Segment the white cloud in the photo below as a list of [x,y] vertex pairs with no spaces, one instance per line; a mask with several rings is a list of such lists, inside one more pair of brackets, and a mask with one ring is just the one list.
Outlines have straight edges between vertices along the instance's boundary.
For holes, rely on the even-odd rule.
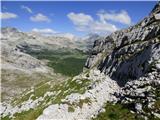
[[16,15],[17,14],[6,12],[2,13],[1,11],[0,16],[0,18],[3,19],[11,19],[19,17]]
[[35,32],[43,34],[53,34],[57,33],[55,30],[48,28],[43,29],[33,28],[32,31]]
[[76,13],[78,14],[71,12],[73,13],[70,13],[67,15],[68,17],[73,23],[76,27],[77,30],[80,31],[95,32],[93,33],[104,32],[110,33],[113,32],[117,30],[117,27],[114,25],[107,22],[103,22],[99,20],[98,22],[98,20],[94,20],[91,16],[83,13]]
[[100,18],[101,21],[104,22],[108,20],[115,21],[113,22],[118,22],[123,24],[130,25],[131,23],[131,19],[127,12],[128,11],[123,10],[119,12],[117,12],[117,13],[112,11],[112,12],[101,11],[97,14]]
[[26,6],[22,5],[21,8],[22,9],[23,9],[30,13],[33,13],[31,8],[30,8]]
[[72,22],[76,25],[86,25],[90,23],[91,22],[93,22],[93,18],[89,15],[87,15],[83,13],[79,13],[77,14],[72,12],[67,15]]
[[31,21],[36,22],[50,22],[51,20],[46,16],[40,13],[36,14],[35,16],[31,16],[30,19]]

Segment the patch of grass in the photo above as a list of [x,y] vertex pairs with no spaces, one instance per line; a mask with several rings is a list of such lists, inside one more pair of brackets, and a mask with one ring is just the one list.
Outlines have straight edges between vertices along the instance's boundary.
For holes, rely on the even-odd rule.
[[156,101],[155,100],[154,108],[158,111],[160,112],[160,99]]
[[88,72],[86,75],[86,77],[90,77]]
[[155,92],[156,97],[159,98],[160,98],[160,86],[157,86]]
[[[16,105],[20,105],[23,102],[28,100],[31,97],[32,100],[35,100],[36,98],[43,97],[46,92],[55,92],[59,94],[49,97],[51,96],[46,97],[46,103],[48,100],[48,102],[50,101],[55,104],[58,103],[58,104],[62,102],[60,101],[65,98],[68,95],[72,93],[78,93],[82,94],[86,91],[87,87],[90,83],[90,80],[78,80],[81,82],[79,82],[75,80],[70,79],[66,81],[59,84],[57,84],[52,87],[47,83],[42,83],[44,84],[40,83],[40,84],[35,86],[34,89],[34,91],[30,92],[27,94],[22,95],[22,97],[18,98],[17,98],[12,102]],[[32,97],[30,96],[32,95]]]
[[153,111],[157,113],[160,113],[160,86],[156,86],[155,88],[156,88],[154,92],[156,97],[156,100],[154,104],[152,109],[150,110]]
[[90,98],[86,97],[88,98],[82,99],[80,99],[79,102],[68,103],[70,102],[66,101],[68,102],[64,101],[66,102],[62,102],[62,104],[66,104],[70,107],[68,107],[68,112],[74,112],[75,111],[74,108],[78,107],[82,108],[83,106],[83,104],[90,104],[91,102]]
[[[52,85],[47,83],[41,84],[41,83],[35,87],[34,88],[34,92],[29,92],[31,93],[26,94],[26,98],[21,99],[20,97],[20,101],[27,100],[28,100],[27,98],[30,98],[30,95],[34,95],[31,97],[33,100],[37,98],[36,97],[44,97],[43,101],[40,102],[38,106],[33,109],[31,109],[27,111],[22,111],[24,112],[14,114],[15,120],[35,120],[43,111],[48,105],[53,104],[58,104],[62,103],[61,99],[65,99],[66,96],[71,94],[72,93],[78,93],[82,94],[86,91],[87,87],[90,83],[92,81],[88,80],[76,80],[70,79],[68,80],[58,84],[54,84],[52,88],[51,86]],[[47,92],[50,92],[59,93],[52,96],[45,96],[43,95]],[[83,103],[88,103],[90,102],[86,99],[80,101],[79,106],[81,106],[82,108]],[[74,108],[69,108],[69,111],[72,112]],[[17,102],[18,100],[14,101]],[[51,82],[50,80],[49,82]]]
[[[32,100],[34,100],[38,97],[44,96],[45,93],[51,89],[49,84],[43,82],[41,83],[40,83],[34,87],[34,91],[30,92],[27,94],[22,95],[22,97],[21,98],[17,98],[12,102],[16,105],[20,105],[22,102],[26,101],[31,97]],[[32,97],[30,96],[33,95]]]
[[79,107],[82,108],[84,103],[88,104],[92,103],[91,102],[89,98],[84,98],[86,99],[80,99],[79,103],[78,104]]
[[63,73],[61,74],[68,76],[73,76],[77,75],[82,72],[84,64],[85,64],[86,59],[84,58],[79,58],[71,57],[67,57],[69,58],[59,59],[58,62],[54,63],[56,62],[50,61],[48,64],[48,66],[53,68],[55,71],[55,72],[59,73]]
[[58,95],[57,95],[53,101],[55,102],[52,102],[56,104],[56,103],[60,104],[62,99],[64,99],[66,96],[71,94],[72,93],[78,93],[82,94],[86,91],[87,87],[90,83],[90,80],[79,80],[81,81],[80,83],[75,80],[69,79],[71,80],[69,80],[61,86],[55,86],[56,90],[57,91],[61,90]]
[[[49,81],[53,79],[54,76],[50,74],[46,73],[42,74],[40,73],[36,73],[36,72],[32,74],[29,74],[23,71],[18,71],[20,70],[15,71],[11,70],[2,70],[2,86],[6,86],[9,87],[10,91],[8,91],[4,89],[2,92],[3,92],[2,97],[2,101],[5,101],[9,99],[13,102],[10,103],[13,105],[13,106],[23,102],[24,101],[28,100],[31,94],[26,94],[24,97],[23,95],[29,91],[32,86],[36,86],[38,84],[42,82],[44,83]],[[14,96],[9,92],[11,91],[15,91],[14,94]],[[18,101],[16,102],[14,104],[14,101]],[[8,99],[6,99],[7,97]]]
[[68,107],[68,112],[74,112],[76,110],[71,106]]
[[143,110],[147,113],[146,116],[147,116],[149,120],[158,120],[160,119],[156,116],[152,114],[155,113],[160,113],[160,86],[154,86],[155,89],[153,90],[152,91],[155,96],[156,96],[155,99],[156,100],[152,106],[152,108],[148,108],[148,105],[145,105]]
[[0,119],[3,120],[11,120],[11,118],[9,118],[9,114],[8,116],[2,117]]
[[107,103],[105,106],[105,112],[102,112],[97,115],[97,117],[92,119],[93,120],[143,120],[143,119],[135,114],[134,114],[129,111],[130,110],[124,107],[124,106],[120,104],[116,104],[114,105],[110,103]]
[[[47,80],[41,80],[43,81],[39,83],[34,86],[34,91],[28,92],[28,91],[32,89],[29,89],[25,90],[22,94],[17,97],[15,97],[13,101],[11,103],[13,106],[18,105],[19,105],[25,101],[26,101],[31,97],[29,96],[34,95],[32,98],[33,100],[37,98],[35,97],[38,97],[43,96],[48,89],[50,88],[48,84],[46,84],[46,83],[51,80],[49,80],[45,79]],[[28,94],[23,94],[26,93]]]
[[16,117],[12,120],[34,120],[39,116],[41,115],[44,109],[45,108],[38,106],[40,107],[38,107],[35,109],[30,109],[30,110],[19,113],[17,113],[13,116]]
[[18,105],[24,102],[25,100],[26,102],[33,93],[31,92],[27,94],[22,96],[21,98],[15,98],[12,103],[14,105]]
[[35,97],[33,98],[42,96],[50,89],[50,85],[48,84],[42,84],[44,85],[39,86],[41,87],[35,88],[34,93],[33,93]]
[[31,51],[31,50],[27,52],[29,54],[39,59],[44,59],[49,60],[48,64],[47,65],[52,68],[53,68],[55,72],[60,73],[67,76],[73,76],[78,75],[81,71],[82,73],[83,67],[87,58],[86,53],[83,52],[77,49],[68,49],[62,48],[64,49],[52,50],[48,50],[44,49],[46,50],[36,51]]

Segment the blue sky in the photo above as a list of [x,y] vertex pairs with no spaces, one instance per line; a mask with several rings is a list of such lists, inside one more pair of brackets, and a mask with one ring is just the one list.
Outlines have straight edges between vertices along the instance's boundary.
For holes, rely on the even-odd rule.
[[79,2],[61,2],[48,1],[43,2],[27,1],[19,2],[21,1],[13,2],[7,2],[2,1],[2,10],[1,14],[2,23],[2,27],[10,26],[11,27],[15,27],[23,31],[33,31],[41,32],[60,33],[70,33],[78,36],[82,36],[89,33],[110,33],[116,30],[127,27],[136,23],[140,20],[147,16],[157,2],[152,1],[146,2],[110,2],[106,1],[100,2],[96,1],[92,2],[87,2],[83,1]]

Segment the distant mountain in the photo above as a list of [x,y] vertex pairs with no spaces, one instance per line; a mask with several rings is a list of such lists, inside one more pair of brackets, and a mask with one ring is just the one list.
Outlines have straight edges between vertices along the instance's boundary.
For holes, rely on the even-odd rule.
[[104,36],[101,35],[101,36],[97,34],[89,34],[87,35],[82,38],[82,41],[84,41],[88,48],[92,48],[94,43],[94,41],[98,40],[103,39]]
[[[33,32],[27,32],[29,33],[19,31],[15,28],[2,28],[2,39],[6,40],[7,41],[11,42],[15,45],[25,44],[25,45],[27,44],[29,46],[38,46],[42,48],[56,49],[62,47],[76,48],[75,40],[73,39],[74,37],[68,34],[59,35],[53,36],[45,36],[39,33]],[[8,39],[11,38],[13,39]]]
[[1,31],[1,59],[2,67],[1,65],[2,81],[2,101],[6,101],[8,102],[14,97],[15,97],[27,89],[41,82],[50,80],[50,79],[56,75],[51,68],[47,67],[45,62],[40,60],[26,53],[26,49],[27,51],[29,47],[33,50],[40,50],[40,49],[48,47],[47,45],[48,44],[43,41],[43,37],[28,34],[20,31],[15,28],[2,28]]

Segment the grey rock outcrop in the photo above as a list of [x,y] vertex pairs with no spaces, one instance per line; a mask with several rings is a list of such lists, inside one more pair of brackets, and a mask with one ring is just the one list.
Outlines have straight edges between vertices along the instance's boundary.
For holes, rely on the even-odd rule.
[[159,72],[155,71],[145,75],[144,77],[140,77],[139,79],[132,81],[127,82],[124,87],[123,87],[121,92],[116,94],[117,98],[119,98],[119,103],[124,104],[133,111],[141,115],[146,116],[146,117],[151,119],[150,116],[151,116],[155,118],[155,113],[156,115],[160,113],[160,110],[158,106],[159,105],[160,95],[160,76]]
[[108,36],[104,39],[98,40],[95,41],[91,54],[86,62],[85,67],[89,69],[95,69],[95,68],[99,70],[107,76],[108,75],[114,80],[121,86],[121,92],[116,92],[115,95],[117,98],[119,103],[123,105],[138,115],[140,115],[146,119],[160,119],[160,111],[159,107],[160,103],[160,1],[155,6],[151,12],[148,17],[144,18],[142,21],[135,25],[123,30],[115,32]]
[[87,60],[85,67],[89,68],[90,69],[94,67],[98,68],[100,71],[108,75],[113,79],[118,81],[120,85],[121,85],[125,84],[127,80],[133,79],[137,79],[139,78],[153,69],[159,64],[158,60],[160,59],[160,21],[159,17],[160,13],[160,3],[158,3],[149,15],[149,16],[145,18],[140,22],[134,26],[128,28],[111,34],[104,39],[94,41],[94,45],[90,56]]

